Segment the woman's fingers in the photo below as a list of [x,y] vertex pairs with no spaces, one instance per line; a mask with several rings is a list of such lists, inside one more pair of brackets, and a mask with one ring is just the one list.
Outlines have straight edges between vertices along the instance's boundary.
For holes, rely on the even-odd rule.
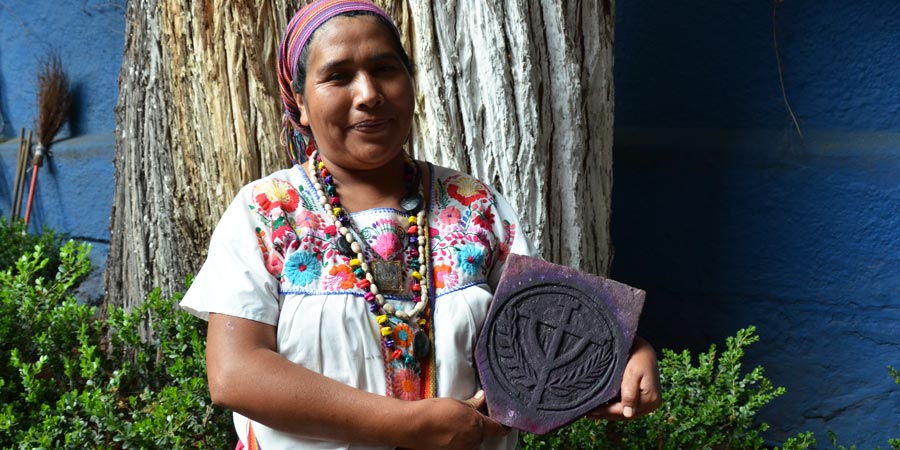
[[485,404],[485,395],[483,390],[479,390],[479,391],[475,393],[473,397],[464,401],[469,406],[476,410],[480,410]]
[[642,416],[655,410],[661,404],[661,392],[657,359],[654,348],[645,340],[636,335],[629,360],[626,365],[620,390],[620,400],[600,406],[589,413],[588,417],[593,419],[626,420]]
[[481,412],[486,402],[485,395],[483,390],[479,390],[474,396],[463,402],[465,403],[477,411],[479,411],[482,427],[482,432],[484,436],[501,435],[505,435],[509,433],[510,429],[506,426],[483,414]]

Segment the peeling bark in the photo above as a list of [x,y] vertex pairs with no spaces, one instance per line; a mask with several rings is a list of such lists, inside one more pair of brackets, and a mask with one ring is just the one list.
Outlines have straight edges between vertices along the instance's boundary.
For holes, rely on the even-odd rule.
[[484,2],[480,0],[455,0],[436,2],[409,2],[414,28],[411,51],[417,66],[417,111],[414,137],[417,156],[466,171],[498,187],[518,210],[525,228],[546,259],[598,274],[607,274],[611,260],[609,233],[612,177],[613,74],[613,4],[607,0],[560,2],[553,0],[513,0]]

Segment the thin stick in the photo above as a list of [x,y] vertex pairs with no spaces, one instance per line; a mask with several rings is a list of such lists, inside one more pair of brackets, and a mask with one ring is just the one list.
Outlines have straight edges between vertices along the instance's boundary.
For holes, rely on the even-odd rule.
[[29,193],[24,220],[25,225],[27,231],[27,226],[29,222],[34,197],[34,193],[36,185],[37,177],[40,166],[34,164],[31,181],[29,189]]
[[19,206],[16,201],[19,197],[19,192],[21,188],[19,181],[21,172],[25,169],[25,162],[22,156],[25,143],[24,128],[22,128],[20,132],[20,136],[16,164],[16,168],[14,182],[14,191],[11,199],[10,216],[11,220],[17,219],[19,215]]
[[19,183],[20,184],[19,197],[19,211],[21,216],[21,209],[22,199],[24,195],[25,189],[25,181],[27,177],[27,170],[30,159],[31,153],[31,148],[33,144],[34,133],[33,130],[30,130],[23,153],[23,169]]
[[782,67],[777,36],[777,5],[784,0],[773,0],[772,17],[772,24],[774,48],[777,65],[779,80],[783,97],[783,99],[797,132],[802,141],[803,135],[798,122],[789,102],[787,98],[783,75]]
[[18,178],[16,182],[18,186],[18,196],[15,200],[16,204],[16,219],[20,216],[22,211],[21,207],[25,189],[25,181],[27,173],[29,159],[29,155],[33,137],[33,131],[29,131],[29,135],[27,141],[25,141],[21,156],[22,160],[22,170],[19,174]]

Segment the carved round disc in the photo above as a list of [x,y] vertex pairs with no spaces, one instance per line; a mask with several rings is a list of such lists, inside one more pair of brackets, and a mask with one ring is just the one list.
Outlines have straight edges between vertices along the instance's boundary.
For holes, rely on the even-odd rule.
[[496,313],[488,333],[487,360],[494,378],[509,398],[526,410],[548,413],[575,410],[597,397],[609,384],[618,365],[623,365],[627,357],[617,350],[622,339],[621,331],[605,306],[575,287],[556,284],[537,284],[514,292]]

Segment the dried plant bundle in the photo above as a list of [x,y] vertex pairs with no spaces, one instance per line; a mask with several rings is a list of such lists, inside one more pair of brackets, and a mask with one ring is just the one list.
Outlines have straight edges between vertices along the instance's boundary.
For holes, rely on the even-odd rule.
[[38,77],[38,118],[36,126],[36,134],[40,145],[47,148],[68,118],[71,104],[71,95],[69,89],[69,82],[67,74],[63,70],[60,56],[55,52],[51,52],[45,60],[41,62],[40,71]]

